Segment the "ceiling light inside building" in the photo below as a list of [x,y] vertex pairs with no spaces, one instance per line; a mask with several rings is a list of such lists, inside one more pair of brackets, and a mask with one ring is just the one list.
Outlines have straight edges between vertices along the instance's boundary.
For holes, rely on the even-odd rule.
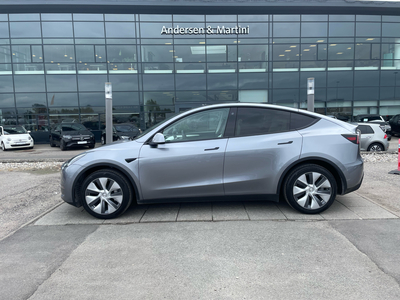
[[325,41],[323,40],[317,40],[317,43],[321,43]]
[[316,47],[316,45],[310,45],[310,47]]
[[305,49],[302,51],[306,51],[306,52],[311,50],[309,49]]
[[343,54],[343,52],[338,52],[337,55],[339,55]]
[[226,52],[226,47],[225,45],[222,45],[218,46],[205,46],[207,47],[200,46],[190,46],[192,54],[205,54],[206,48],[207,48],[207,54],[225,54]]

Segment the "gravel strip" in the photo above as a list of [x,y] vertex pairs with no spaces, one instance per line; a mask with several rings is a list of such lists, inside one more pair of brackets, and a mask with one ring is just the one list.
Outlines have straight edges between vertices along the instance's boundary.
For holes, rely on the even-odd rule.
[[23,162],[3,163],[4,162],[0,163],[0,171],[28,171],[41,170],[48,169],[57,171],[61,170],[61,165],[62,167],[63,162]]
[[[61,170],[61,166],[63,162],[40,161],[42,162],[0,162],[0,171],[25,171],[49,169],[52,170]],[[386,162],[397,162],[398,158],[398,154],[396,153],[380,152],[382,153],[376,152],[369,153],[362,153],[362,157],[365,163]]]

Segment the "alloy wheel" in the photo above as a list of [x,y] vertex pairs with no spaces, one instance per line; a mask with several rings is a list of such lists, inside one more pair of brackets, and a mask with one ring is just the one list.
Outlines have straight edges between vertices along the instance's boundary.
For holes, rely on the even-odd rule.
[[94,179],[87,187],[85,193],[85,200],[89,208],[94,212],[101,215],[108,215],[113,213],[120,208],[123,200],[123,193],[121,187],[117,182],[110,178],[104,177]]
[[319,209],[327,204],[332,195],[332,187],[330,182],[325,176],[320,173],[316,172],[309,172],[304,174],[303,174],[297,178],[293,187],[293,195],[296,202],[302,207],[306,209],[312,210]]
[[381,146],[379,144],[375,144],[370,147],[370,151],[381,151],[383,150]]

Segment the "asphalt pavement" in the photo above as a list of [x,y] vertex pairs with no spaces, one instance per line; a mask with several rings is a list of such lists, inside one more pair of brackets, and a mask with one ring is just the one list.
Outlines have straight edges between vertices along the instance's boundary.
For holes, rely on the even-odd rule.
[[[235,299],[400,299],[400,211],[399,198],[400,176],[387,174],[390,169],[396,169],[397,163],[366,163],[365,182],[358,191],[338,198],[334,205],[324,213],[312,216],[299,214],[283,203],[243,202],[149,205],[132,207],[120,218],[105,221],[94,218],[82,210],[62,203],[58,195],[46,185],[53,180],[58,184],[59,173],[42,174],[14,172],[0,172],[0,202],[13,211],[19,199],[31,199],[24,207],[22,202],[17,206],[28,210],[49,199],[53,202],[36,218],[29,217],[21,228],[0,241],[0,299]],[[22,150],[1,153],[0,161],[15,160],[65,160],[79,153],[85,149],[64,151],[44,145],[36,145],[32,151]],[[391,141],[391,150],[397,149],[398,137]],[[14,182],[11,188],[3,183]],[[0,216],[8,212],[4,209]]]

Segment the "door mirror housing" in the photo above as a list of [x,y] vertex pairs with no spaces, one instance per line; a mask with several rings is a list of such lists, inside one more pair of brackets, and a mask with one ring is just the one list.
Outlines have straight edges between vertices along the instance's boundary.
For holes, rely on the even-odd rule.
[[159,133],[155,134],[155,135],[152,140],[149,144],[151,147],[156,147],[160,144],[165,144],[165,138],[163,134],[162,133]]

